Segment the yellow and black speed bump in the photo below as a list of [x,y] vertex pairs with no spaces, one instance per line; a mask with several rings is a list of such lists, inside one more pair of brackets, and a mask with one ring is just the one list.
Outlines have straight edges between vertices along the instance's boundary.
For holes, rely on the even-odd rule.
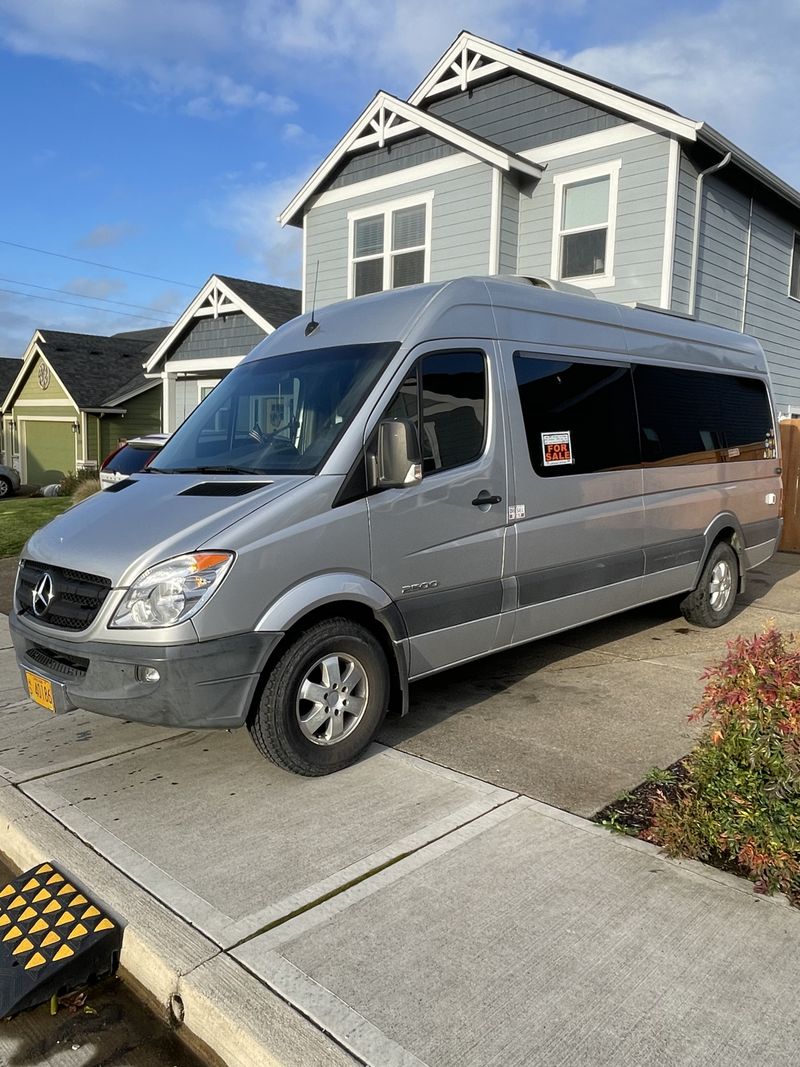
[[0,888],[0,1018],[4,1018],[80,988],[116,971],[119,961],[123,931],[119,921],[55,865],[44,862]]

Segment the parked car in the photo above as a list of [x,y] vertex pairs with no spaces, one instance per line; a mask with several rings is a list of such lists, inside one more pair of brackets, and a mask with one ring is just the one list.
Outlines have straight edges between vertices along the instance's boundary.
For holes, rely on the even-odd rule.
[[280,766],[304,775],[328,774],[355,761],[372,741],[387,710],[406,714],[411,680],[659,599],[678,595],[690,622],[714,628],[729,619],[747,572],[773,556],[781,533],[782,489],[769,376],[762,347],[751,337],[652,309],[626,307],[529,279],[467,278],[359,297],[292,320],[265,339],[227,376],[177,430],[146,475],[134,475],[108,500],[102,493],[35,532],[23,550],[9,625],[30,697],[54,712],[83,709],[178,728],[247,726],[258,749]]
[[0,499],[10,496],[18,492],[21,480],[19,472],[15,469],[4,465],[0,465]]
[[158,453],[169,438],[169,434],[149,434],[126,441],[107,456],[102,462],[99,473],[101,488],[105,489],[134,473],[141,471]]

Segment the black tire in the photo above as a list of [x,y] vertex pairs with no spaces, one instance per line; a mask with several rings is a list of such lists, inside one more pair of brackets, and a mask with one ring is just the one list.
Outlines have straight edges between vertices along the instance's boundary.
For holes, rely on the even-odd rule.
[[[345,618],[333,618],[319,622],[300,634],[283,652],[268,672],[260,699],[248,721],[248,729],[256,746],[263,755],[282,768],[303,776],[321,776],[343,769],[356,761],[373,739],[385,715],[389,696],[389,671],[384,651],[375,636],[364,627]],[[322,661],[335,661],[346,670],[341,676],[341,695],[347,691],[344,685],[348,663],[355,664],[354,675],[366,679],[360,688],[365,704],[359,717],[343,708],[348,697],[334,694],[338,684],[325,684]],[[329,707],[326,701],[303,700],[299,692],[304,685],[320,686],[337,705]],[[322,718],[317,741],[310,739],[314,713]],[[340,739],[326,739],[326,733],[335,726],[346,731]],[[346,718],[350,721],[347,727],[340,725]]]
[[0,475],[0,499],[12,496],[13,494],[13,486],[9,479],[8,479]]
[[[739,562],[736,553],[729,543],[721,541],[713,548],[706,561],[697,586],[680,604],[681,612],[688,621],[699,626],[714,628],[724,624],[730,617],[733,611],[739,583]],[[719,583],[722,576],[723,584]]]

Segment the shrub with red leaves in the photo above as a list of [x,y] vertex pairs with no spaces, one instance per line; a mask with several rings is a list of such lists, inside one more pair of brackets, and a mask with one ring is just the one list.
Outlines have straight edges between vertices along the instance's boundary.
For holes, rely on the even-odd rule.
[[689,720],[703,719],[707,724],[697,745],[686,761],[688,776],[674,800],[655,800],[653,826],[645,835],[672,854],[695,858],[744,874],[755,882],[756,889],[762,892],[783,891],[795,903],[800,903],[800,651],[793,640],[770,628],[761,635],[729,641],[727,657],[705,672],[705,693]]

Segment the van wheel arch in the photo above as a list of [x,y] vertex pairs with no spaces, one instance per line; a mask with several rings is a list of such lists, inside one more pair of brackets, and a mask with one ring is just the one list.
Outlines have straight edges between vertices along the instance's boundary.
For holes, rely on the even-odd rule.
[[699,562],[694,589],[700,580],[708,558],[718,543],[723,541],[729,544],[736,554],[739,565],[738,569],[739,573],[737,594],[745,593],[747,564],[745,550],[745,540],[738,520],[732,514],[725,514],[717,517],[705,531],[706,545],[702,558]]
[[389,669],[390,684],[388,708],[388,716],[397,717],[405,715],[409,707],[408,686],[408,667],[404,649],[392,640],[392,630],[397,637],[406,635],[399,612],[391,606],[383,612],[387,617],[385,622],[364,604],[354,601],[342,600],[325,604],[311,610],[299,619],[287,630],[272,650],[262,669],[262,675],[251,705],[248,720],[252,719],[259,705],[263,689],[271,668],[280,658],[287,647],[295,641],[299,634],[320,622],[334,618],[345,618],[368,629],[382,646]]

